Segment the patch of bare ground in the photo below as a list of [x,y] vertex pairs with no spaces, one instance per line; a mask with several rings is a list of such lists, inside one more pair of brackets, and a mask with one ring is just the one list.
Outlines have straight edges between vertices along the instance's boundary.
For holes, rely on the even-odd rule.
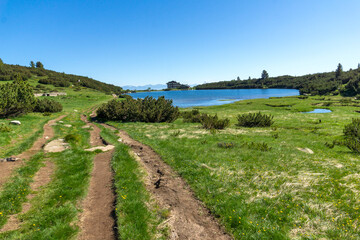
[[[124,143],[130,146],[132,150],[138,157],[140,163],[147,173],[148,180],[145,181],[146,188],[150,192],[152,196],[159,204],[163,208],[170,209],[170,215],[167,221],[171,232],[170,239],[180,239],[205,240],[207,239],[216,240],[232,239],[204,206],[202,202],[197,199],[194,194],[184,180],[176,174],[167,164],[163,162],[160,156],[148,146],[141,143],[133,139],[124,131],[120,130],[118,135]],[[104,124],[102,125],[115,131],[115,128]]]
[[[113,184],[113,176],[110,164],[113,152],[113,150],[97,154],[94,159],[94,167],[91,176],[88,194],[82,203],[83,212],[81,214],[79,218],[80,233],[77,239],[84,240],[96,240],[103,239],[101,240],[115,239],[116,235],[116,223],[113,215],[115,196],[112,188]],[[84,114],[81,118],[87,125],[91,126],[90,137],[90,142],[92,146],[102,146],[107,145],[100,136],[100,129],[95,125],[89,122]]]
[[11,215],[8,221],[7,222],[0,231],[1,232],[3,232],[15,230],[19,228],[21,224],[21,222],[18,217],[18,216],[23,214],[30,210],[31,206],[32,206],[31,201],[36,195],[36,192],[40,190],[44,186],[48,184],[51,180],[51,176],[53,173],[55,168],[54,163],[50,161],[46,161],[45,166],[43,167],[36,173],[30,186],[32,193],[27,196],[28,201],[22,205],[22,210],[21,212],[17,214]]
[[51,120],[43,126],[44,131],[43,136],[35,141],[32,147],[17,156],[16,157],[20,159],[19,161],[11,162],[0,162],[0,167],[1,171],[0,178],[0,187],[10,178],[13,172],[13,170],[19,167],[23,164],[24,160],[28,160],[29,159],[35,154],[42,149],[42,148],[48,139],[50,139],[54,137],[54,132],[52,126],[54,124],[58,121],[65,117],[65,115],[64,115],[52,120]]

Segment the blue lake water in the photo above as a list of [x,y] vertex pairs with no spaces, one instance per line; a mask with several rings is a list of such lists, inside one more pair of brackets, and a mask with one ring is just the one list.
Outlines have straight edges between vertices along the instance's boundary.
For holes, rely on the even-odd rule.
[[147,96],[151,96],[157,98],[164,95],[166,99],[172,99],[174,105],[182,108],[198,106],[205,106],[220,105],[230,103],[241,100],[249,99],[264,98],[275,97],[294,96],[299,95],[299,91],[295,89],[228,89],[224,90],[195,90],[173,91],[144,92],[134,93],[128,94],[134,98],[144,98]]
[[331,110],[327,109],[313,109],[315,110],[308,112],[304,112],[307,113],[328,113],[333,112]]

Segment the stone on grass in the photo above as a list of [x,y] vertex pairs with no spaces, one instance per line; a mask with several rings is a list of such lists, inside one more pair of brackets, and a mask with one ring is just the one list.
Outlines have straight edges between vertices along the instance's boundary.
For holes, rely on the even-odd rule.
[[106,146],[98,146],[87,149],[85,149],[85,151],[89,151],[92,152],[98,150],[100,150],[104,152],[114,149],[114,146],[112,145],[108,145]]
[[21,125],[21,122],[17,120],[14,120],[10,122],[10,124],[17,125]]
[[44,151],[47,152],[61,152],[69,148],[69,144],[64,141],[64,139],[57,139],[50,142],[44,147]]
[[62,125],[69,128],[73,126],[69,124],[64,124],[66,125]]
[[297,147],[298,150],[309,154],[314,154],[314,153],[311,149],[307,148],[301,148]]

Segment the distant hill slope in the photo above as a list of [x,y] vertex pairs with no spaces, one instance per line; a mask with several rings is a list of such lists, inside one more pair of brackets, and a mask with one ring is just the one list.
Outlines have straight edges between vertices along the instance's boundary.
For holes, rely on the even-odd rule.
[[116,94],[122,94],[122,88],[114,85],[101,82],[88,77],[62,73],[42,68],[30,67],[21,66],[17,65],[4,64],[0,58],[0,81],[5,81],[14,80],[18,74],[25,80],[26,80],[34,76],[39,76],[40,78],[39,83],[45,84],[49,84],[53,85],[57,87],[68,87],[72,85],[77,86],[85,87],[93,89],[109,94],[115,93]]
[[340,94],[344,96],[354,96],[360,93],[360,68],[343,72],[338,75],[334,72],[322,73],[318,73],[295,77],[287,75],[287,76],[270,77],[265,79],[259,79],[239,80],[223,81],[198,85],[197,84],[196,89],[235,89],[258,88],[280,88],[299,89],[301,94],[321,95],[332,94]]
[[149,84],[151,85],[136,86],[130,85],[122,86],[123,89],[136,90],[146,90],[150,88],[150,89],[157,90],[166,89],[167,87],[167,85],[163,84],[157,84],[153,85]]

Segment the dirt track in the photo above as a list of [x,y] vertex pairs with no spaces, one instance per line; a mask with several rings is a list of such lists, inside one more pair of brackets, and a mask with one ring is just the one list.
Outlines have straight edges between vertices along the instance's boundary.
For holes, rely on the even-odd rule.
[[52,120],[51,120],[43,126],[44,131],[43,136],[39,138],[36,140],[31,148],[25,151],[17,156],[15,156],[21,159],[21,160],[13,162],[0,162],[0,167],[1,171],[0,178],[0,187],[10,178],[15,168],[20,167],[23,162],[23,160],[27,160],[29,159],[35,154],[42,149],[43,145],[50,139],[54,137],[54,132],[52,126],[54,124],[58,121],[65,117],[65,115],[64,115]]
[[[162,161],[160,156],[149,147],[133,139],[124,131],[120,130],[118,135],[125,144],[129,145],[140,163],[148,174],[148,179],[145,183],[147,189],[161,206],[162,208],[166,208],[171,211],[168,223],[171,231],[170,235],[170,239],[215,240],[219,240],[232,239],[222,228],[200,201],[196,199],[193,193],[184,180],[175,174],[169,166]],[[102,125],[115,130],[115,127],[104,124]]]
[[[82,203],[83,208],[83,212],[80,217],[80,233],[78,239],[85,240],[106,240],[115,239],[115,233],[114,229],[115,225],[115,221],[112,215],[113,214],[115,197],[112,187],[113,185],[112,181],[113,177],[110,164],[113,151],[107,151],[109,152],[100,153],[95,156],[93,170],[91,177],[88,195]],[[91,146],[103,146],[104,144],[100,136],[100,129],[95,125],[87,121],[86,116],[82,116],[82,120],[92,127],[90,140]]]

